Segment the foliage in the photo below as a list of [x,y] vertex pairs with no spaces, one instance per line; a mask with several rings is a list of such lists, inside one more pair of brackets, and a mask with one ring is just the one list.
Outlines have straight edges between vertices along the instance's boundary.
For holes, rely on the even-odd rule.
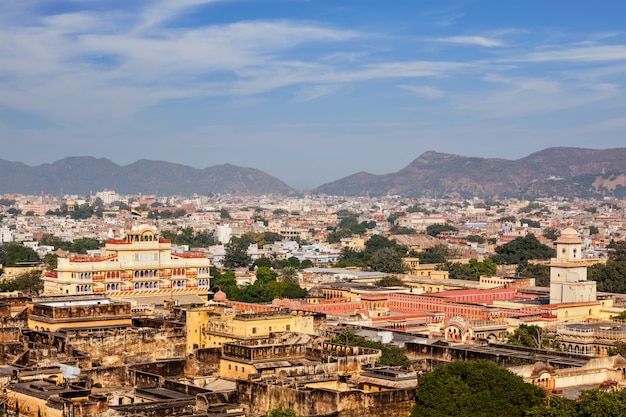
[[609,261],[619,262],[626,261],[626,241],[621,241],[617,242],[613,240],[606,246],[609,250]]
[[99,241],[95,239],[89,238],[79,238],[73,240],[70,250],[72,252],[80,254],[86,254],[88,250],[94,250],[99,249],[101,245]]
[[626,282],[624,278],[626,275],[626,261],[613,261],[609,260],[606,264],[595,264],[588,268],[588,279],[597,282],[597,290],[603,292],[622,293],[626,293]]
[[508,344],[518,346],[522,346],[540,349],[546,346],[545,333],[542,327],[531,325],[521,324],[509,337],[507,341]]
[[468,235],[465,239],[469,242],[476,242],[480,244],[481,244],[485,243],[485,239],[483,236],[477,235]]
[[501,217],[496,220],[499,222],[508,223],[512,223],[516,222],[516,217],[511,215],[512,216],[507,216]]
[[620,390],[610,393],[602,391],[598,389],[583,391],[577,400],[570,400],[565,398],[555,397],[546,397],[543,402],[527,411],[526,415],[529,417],[597,417],[622,416],[626,415],[626,390]]
[[148,211],[147,218],[150,219],[175,219],[183,217],[188,214],[186,210],[181,208],[174,210],[144,210]]
[[190,225],[189,227],[179,228],[176,232],[168,231],[164,231],[160,234],[163,238],[168,239],[175,245],[187,245],[190,247],[207,247],[215,244],[215,237],[213,233],[207,230],[198,231],[194,233],[193,229]]
[[266,257],[261,257],[259,258],[258,258],[253,262],[253,266],[256,267],[272,267],[273,265],[272,260]]
[[402,255],[393,248],[383,248],[374,252],[367,263],[368,266],[371,270],[388,273],[404,273],[405,269],[405,266],[402,260]]
[[[421,377],[417,390],[416,401],[411,417],[442,417],[446,416],[467,417],[489,417],[493,416],[522,417],[526,411],[534,406],[541,404],[545,395],[541,389],[533,385],[527,384],[517,375],[492,363],[483,361],[455,361]],[[445,400],[442,400],[442,393],[445,393]]]
[[553,241],[557,240],[561,233],[559,229],[551,227],[550,227],[543,229],[543,235],[544,237]]
[[418,233],[414,229],[400,226],[396,225],[393,225],[390,229],[390,234],[395,235],[414,234]]
[[540,203],[535,202],[531,202],[526,206],[522,208],[520,208],[518,212],[521,213],[529,213],[535,210],[542,210],[546,209],[545,206]]
[[369,340],[362,337],[357,336],[350,332],[344,332],[336,338],[331,339],[331,343],[342,344],[347,344],[351,346],[357,346],[381,350],[381,357],[378,359],[377,364],[385,366],[400,366],[408,368],[411,364],[407,356],[404,348],[400,348],[389,344],[385,344],[381,342]]
[[294,284],[299,284],[299,279],[298,275],[297,270],[295,267],[287,266],[281,270],[280,276],[281,282],[284,282]]
[[397,219],[405,215],[405,213],[401,212],[394,212],[396,213],[392,213],[387,219],[388,222],[393,225],[396,221]]
[[442,233],[443,232],[452,231],[456,232],[459,229],[451,225],[443,224],[433,224],[426,227],[426,234],[435,237]]
[[589,234],[592,235],[597,235],[599,234],[599,230],[597,226],[591,225],[589,227]]
[[17,201],[13,199],[1,198],[0,199],[0,206],[11,206],[15,204],[16,202]]
[[220,212],[220,218],[223,219],[232,219],[232,218],[229,213],[226,209],[221,209]]
[[549,287],[550,283],[550,267],[547,265],[524,262],[519,264],[516,270],[517,277],[535,278],[535,285],[543,287]]
[[453,258],[457,257],[457,253],[453,251],[445,244],[438,244],[426,249],[424,252],[417,253],[416,256],[419,257],[420,263],[425,264],[434,264],[443,263]]
[[41,261],[38,255],[34,250],[19,243],[10,242],[0,246],[0,265],[7,267],[12,267],[21,262],[39,262]]
[[237,285],[234,272],[231,269],[223,274],[214,275],[213,286],[225,292],[229,300],[258,303],[264,303],[269,302],[276,298],[292,298],[297,299],[306,297],[307,291],[296,284],[289,282],[277,282],[278,273],[267,267],[259,267],[256,273],[256,281],[251,285],[240,288]]
[[68,241],[64,241],[59,237],[52,234],[43,234],[38,243],[43,246],[52,246],[56,249],[60,249],[68,251],[72,250],[71,249],[72,243]]
[[486,259],[482,261],[472,258],[467,265],[456,262],[445,262],[440,269],[449,271],[449,275],[451,279],[479,280],[481,276],[495,276],[497,271],[497,265],[490,259]]
[[58,255],[54,253],[49,253],[44,256],[43,261],[45,266],[45,270],[52,271],[57,268],[58,260]]
[[497,265],[505,264],[519,264],[532,259],[538,259],[545,260],[556,256],[556,251],[549,247],[540,243],[531,232],[524,237],[519,237],[510,242],[495,248],[496,254],[491,258]]
[[398,245],[396,242],[385,237],[380,235],[374,235],[368,239],[365,243],[365,252],[372,254],[380,249],[387,248],[394,248]]
[[247,254],[247,250],[248,246],[240,244],[241,243],[231,241],[231,243],[225,245],[225,255],[223,263],[226,268],[248,267],[252,262],[252,258]]
[[388,275],[373,283],[377,286],[382,287],[393,287],[402,286],[404,285],[402,280],[398,277],[394,275]]
[[327,234],[326,236],[326,240],[329,244],[338,243],[344,238],[348,238],[352,237],[353,233],[350,229],[338,229]]
[[527,218],[524,218],[520,219],[520,224],[524,225],[525,224],[532,228],[539,228],[541,227],[540,222]]
[[41,276],[41,271],[37,270],[31,270],[33,271],[26,272],[19,275],[14,280],[3,280],[0,284],[0,292],[15,291],[24,291],[28,290],[36,292],[38,294],[45,288]]
[[420,204],[416,204],[412,206],[407,208],[406,211],[406,212],[410,213],[414,213],[419,212],[428,215],[432,213],[427,209],[420,206],[418,205]]
[[74,211],[69,211],[67,204],[64,203],[57,209],[53,211],[51,209],[45,214],[59,216],[63,217],[68,216],[74,219],[87,219],[95,215],[98,217],[102,217],[103,208],[102,206],[90,205],[89,203],[85,203],[75,206]]

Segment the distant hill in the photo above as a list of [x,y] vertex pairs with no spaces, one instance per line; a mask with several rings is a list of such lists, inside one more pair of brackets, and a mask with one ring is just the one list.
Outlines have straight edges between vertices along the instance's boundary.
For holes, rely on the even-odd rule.
[[143,160],[124,166],[120,166],[105,158],[81,157],[69,157],[52,163],[31,167],[19,162],[11,162],[0,159],[0,193],[22,193],[27,194],[40,193],[43,186],[46,193],[53,194],[67,193],[72,194],[86,194],[105,189],[112,189],[123,194],[143,193],[148,194],[191,195],[195,193],[206,195],[213,193],[250,194],[291,194],[296,192],[283,182],[257,169],[239,167],[226,164],[200,169],[167,162]]
[[573,197],[600,197],[609,195],[619,197],[626,197],[626,148],[599,150],[577,148],[560,147],[546,149],[517,160],[467,157],[430,151],[423,154],[398,172],[381,175],[377,175],[361,172],[321,186],[313,191],[333,195],[373,195],[396,194],[410,196],[421,196],[442,197],[449,196],[472,197],[501,196],[533,198],[559,195]]

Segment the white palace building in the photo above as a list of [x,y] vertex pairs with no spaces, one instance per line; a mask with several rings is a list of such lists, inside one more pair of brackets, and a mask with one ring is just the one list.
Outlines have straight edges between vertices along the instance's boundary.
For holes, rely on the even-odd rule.
[[119,298],[137,298],[142,297],[177,298],[182,295],[193,295],[205,300],[210,290],[210,261],[204,254],[192,253],[175,254],[171,252],[172,246],[169,240],[160,238],[156,227],[146,224],[141,224],[126,231],[126,235],[123,239],[107,241],[100,257],[79,257],[59,258],[56,271],[44,274],[44,295],[75,295],[98,294]]

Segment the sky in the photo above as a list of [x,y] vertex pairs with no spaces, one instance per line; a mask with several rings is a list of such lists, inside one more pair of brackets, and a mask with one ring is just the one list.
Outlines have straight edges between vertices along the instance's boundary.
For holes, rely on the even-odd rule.
[[261,170],[302,191],[363,171],[380,174],[398,171],[428,150],[467,156],[518,159],[548,147],[567,146],[601,149],[626,146],[626,2],[619,0],[430,1],[422,0],[26,0],[0,2],[0,158],[34,166],[72,156],[104,157],[122,166],[143,159],[168,161],[203,168],[227,163]]

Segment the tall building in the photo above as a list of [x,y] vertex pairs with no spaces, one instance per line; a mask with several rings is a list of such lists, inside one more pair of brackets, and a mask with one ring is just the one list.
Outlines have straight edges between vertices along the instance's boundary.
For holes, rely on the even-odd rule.
[[577,232],[569,227],[562,231],[561,235],[557,240],[557,257],[550,260],[550,304],[593,302],[597,301],[596,294],[596,281],[587,281],[587,268],[595,262],[591,260],[582,259],[582,241]]
[[182,295],[197,295],[206,300],[210,286],[210,262],[204,254],[189,253],[173,254],[170,240],[160,238],[157,228],[147,224],[142,224],[127,231],[124,239],[107,241],[100,257],[77,257],[59,258],[57,267],[54,272],[44,274],[44,295],[62,295],[107,294],[116,298],[132,298],[152,296],[158,296],[163,299],[176,298]]

